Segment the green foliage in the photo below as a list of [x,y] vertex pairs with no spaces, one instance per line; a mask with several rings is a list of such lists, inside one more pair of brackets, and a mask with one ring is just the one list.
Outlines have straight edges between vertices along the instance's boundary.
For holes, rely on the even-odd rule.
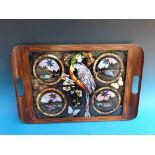
[[54,70],[52,71],[48,70],[48,68],[46,66],[42,67],[41,66],[37,66],[36,69],[36,71],[39,76],[49,75],[52,77],[50,78],[56,77],[60,75],[60,70],[56,71]]
[[51,75],[51,71],[46,68],[48,67],[44,67],[38,66],[36,68],[36,73],[37,71],[38,75]]

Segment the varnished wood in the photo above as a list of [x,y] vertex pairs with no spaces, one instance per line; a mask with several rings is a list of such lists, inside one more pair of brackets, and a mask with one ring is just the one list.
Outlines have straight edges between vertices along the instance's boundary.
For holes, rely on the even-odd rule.
[[[142,74],[144,55],[142,48],[136,44],[82,44],[80,45],[27,45],[17,46],[14,48],[11,56],[12,62],[13,77],[15,88],[18,108],[19,116],[22,121],[26,123],[38,123],[61,122],[71,122],[76,121],[74,122],[87,121],[101,121],[124,120],[129,120],[134,118],[137,116],[139,100],[141,86]],[[32,94],[32,89],[30,76],[29,59],[29,53],[35,51],[85,51],[88,50],[126,50],[128,53],[127,61],[125,87],[123,103],[123,111],[122,115],[114,116],[96,116],[98,117],[91,116],[90,118],[80,117],[76,117],[54,118],[36,118],[34,114],[33,108],[34,106]],[[16,81],[18,78],[22,78],[24,87],[24,96],[20,97],[18,95],[17,90],[17,86]],[[134,75],[138,75],[139,77],[139,81],[138,92],[137,94],[133,94],[131,90],[132,90],[132,84]]]

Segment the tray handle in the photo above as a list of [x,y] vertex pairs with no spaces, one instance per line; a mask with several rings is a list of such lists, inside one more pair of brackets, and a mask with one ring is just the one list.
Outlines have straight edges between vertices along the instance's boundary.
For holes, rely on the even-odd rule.
[[132,70],[131,75],[131,85],[130,89],[131,88],[130,92],[131,92],[130,100],[130,104],[129,109],[130,119],[132,119],[136,117],[138,112],[139,101],[141,86],[142,78],[143,68],[144,58],[144,54],[143,50],[140,46],[134,45],[134,50],[132,54],[133,54],[132,57],[132,67],[131,65]]
[[[17,47],[15,47],[12,52],[11,58],[12,68],[13,80],[14,82],[15,92],[17,100],[17,104],[18,108],[19,116],[21,119],[22,120],[24,120],[25,116],[24,108],[25,106],[24,89],[23,80],[23,74],[22,70],[21,66],[22,67],[20,59],[20,55],[19,48]],[[22,89],[22,93],[21,95],[21,90],[19,89]]]

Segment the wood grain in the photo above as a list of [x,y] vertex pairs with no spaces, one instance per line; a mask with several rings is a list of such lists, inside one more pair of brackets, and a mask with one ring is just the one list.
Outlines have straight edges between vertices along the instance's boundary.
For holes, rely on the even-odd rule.
[[[24,122],[27,123],[40,123],[61,122],[72,122],[99,121],[104,121],[125,120],[129,120],[134,118],[137,116],[139,101],[141,85],[143,65],[144,61],[144,55],[143,50],[139,45],[135,44],[82,44],[78,45],[28,45],[16,46],[13,50],[11,57],[12,63],[13,77],[16,95],[17,101],[18,110],[20,119]],[[125,88],[123,103],[123,111],[122,115],[116,116],[98,116],[87,118],[83,117],[79,117],[51,118],[36,118],[33,110],[34,104],[32,94],[32,90],[30,74],[29,57],[30,52],[37,51],[83,51],[86,50],[125,50],[128,52],[127,63],[126,73]],[[132,90],[132,84],[134,75],[138,75],[139,76],[139,80],[138,93],[133,95]],[[16,79],[21,78],[23,81],[24,91],[24,95],[22,96],[18,96]]]

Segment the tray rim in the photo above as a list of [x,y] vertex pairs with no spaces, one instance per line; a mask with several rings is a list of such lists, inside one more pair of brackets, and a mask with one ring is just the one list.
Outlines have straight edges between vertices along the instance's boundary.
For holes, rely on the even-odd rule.
[[[140,91],[141,87],[142,75],[144,59],[144,53],[142,47],[141,47],[137,44],[66,44],[64,45],[23,45],[15,46],[11,55],[13,75],[17,101],[19,116],[22,121],[26,123],[38,123],[61,122],[73,122],[96,121],[102,121],[123,120],[129,120],[134,118],[137,116],[139,101]],[[123,111],[122,115],[116,116],[91,116],[90,118],[80,117],[76,117],[54,118],[38,118],[34,117],[32,106],[32,100],[33,102],[32,96],[31,83],[30,78],[29,57],[29,53],[36,52],[37,50],[40,51],[47,51],[45,52],[52,51],[60,51],[89,50],[126,50],[128,53],[126,72],[125,89],[125,91],[123,101]],[[21,97],[18,96],[16,84],[16,79],[21,77],[22,78],[23,78],[25,96]],[[133,94],[131,91],[132,78],[134,74],[139,76],[139,89],[137,94]],[[139,63],[135,63],[136,59],[140,57],[141,59],[137,62]]]

